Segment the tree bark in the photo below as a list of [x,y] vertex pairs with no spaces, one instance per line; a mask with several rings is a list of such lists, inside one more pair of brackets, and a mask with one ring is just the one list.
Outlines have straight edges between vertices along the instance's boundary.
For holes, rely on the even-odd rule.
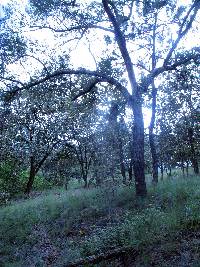
[[153,81],[152,86],[152,113],[151,120],[149,128],[149,140],[150,148],[152,159],[152,174],[153,178],[152,180],[153,184],[157,184],[158,182],[158,158],[156,148],[154,130],[155,121],[156,111],[156,102],[157,90]]
[[158,182],[158,159],[156,149],[155,141],[155,137],[153,131],[149,130],[149,141],[151,153],[152,159],[152,180],[153,184],[157,184]]
[[[28,183],[27,183],[25,191],[26,194],[30,194],[30,192],[32,188],[34,181],[36,175],[40,169],[51,153],[53,149],[59,142],[58,140],[57,142],[53,144],[51,150],[47,152],[39,162],[39,163],[36,164],[34,156],[31,156],[30,159],[30,170]],[[32,141],[32,137],[31,135],[31,139]]]
[[[121,174],[123,178],[123,182],[125,185],[126,181],[126,169],[124,159],[123,146],[121,137],[119,137],[118,140],[119,148],[119,152],[120,164]],[[119,135],[119,129],[118,131],[118,137]]]
[[36,173],[35,167],[34,164],[34,160],[33,155],[30,159],[30,169],[28,182],[26,186],[25,193],[25,194],[29,195],[33,185]]
[[129,178],[130,183],[131,182],[133,178],[133,162],[132,157],[131,159],[128,170]]
[[[152,180],[153,184],[157,184],[158,182],[158,158],[156,148],[154,131],[156,112],[156,105],[157,89],[155,86],[154,80],[152,83],[152,93],[151,91],[152,99],[152,113],[151,120],[149,128],[149,141],[151,154],[152,160],[152,175],[153,179]],[[157,13],[155,13],[154,18],[155,22],[154,23],[153,30],[153,34],[152,38],[153,44],[152,63],[152,69],[153,71],[156,67],[156,38],[157,18]]]
[[84,188],[87,188],[88,186],[88,182],[87,175],[85,175],[83,176],[84,184]]
[[140,101],[134,101],[132,108],[134,116],[133,137],[133,167],[135,179],[136,196],[140,197],[144,197],[148,194],[147,193],[145,178],[145,174],[144,169],[145,165],[144,160],[144,124],[142,110],[142,99],[138,95],[138,99],[140,99]]
[[186,165],[186,169],[187,177],[189,176],[189,161],[187,159]]
[[195,142],[194,138],[193,134],[194,136],[194,132],[192,127],[189,127],[188,130],[188,134],[190,146],[191,154],[191,159],[194,171],[194,173],[198,175],[199,173],[199,169],[197,156],[196,154],[194,142]]
[[182,157],[181,162],[181,168],[183,176],[185,176],[185,170],[184,161]]
[[163,181],[164,177],[164,170],[163,163],[162,161],[160,166],[161,174],[161,181]]
[[115,37],[125,65],[127,72],[132,91],[132,96],[126,100],[130,102],[134,117],[133,138],[133,156],[134,158],[133,167],[135,178],[136,196],[141,197],[145,197],[147,194],[145,179],[144,166],[145,168],[144,159],[144,126],[142,110],[142,104],[141,89],[138,85],[136,79],[135,73],[133,69],[133,65],[127,47],[126,43],[126,39],[123,33],[120,28],[120,26],[113,12],[113,9],[109,7],[110,2],[107,0],[102,0],[103,5],[104,9],[107,14],[109,19],[113,26]]

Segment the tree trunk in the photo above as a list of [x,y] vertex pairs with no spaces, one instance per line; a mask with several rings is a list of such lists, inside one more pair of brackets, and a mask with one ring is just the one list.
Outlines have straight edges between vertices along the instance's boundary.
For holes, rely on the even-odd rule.
[[142,110],[142,104],[141,97],[137,97],[141,100],[139,101],[134,101],[132,108],[134,116],[133,137],[133,167],[135,179],[136,196],[140,197],[144,197],[147,195],[147,191],[145,179],[145,174],[144,169],[145,165],[144,160],[144,124]]
[[181,163],[181,168],[183,176],[185,176],[185,171],[184,160],[182,158]]
[[172,170],[171,166],[168,166],[166,170],[166,173],[168,177],[171,177],[172,175]]
[[82,175],[82,176],[84,183],[84,188],[87,188],[88,186],[88,176],[87,171],[84,170],[84,166],[83,165],[81,169]]
[[186,165],[186,169],[187,177],[189,176],[189,161],[187,159]]
[[161,174],[161,181],[163,181],[164,177],[164,170],[163,163],[162,161],[160,166]]
[[[34,156],[30,156],[30,171],[29,178],[25,191],[26,194],[29,194],[32,188],[34,181],[36,175],[40,169],[51,153],[53,149],[59,142],[60,141],[58,141],[54,143],[49,151],[47,152],[46,153],[40,161],[36,164]],[[33,139],[32,132],[30,132],[30,141],[31,143]]]
[[157,184],[158,182],[158,159],[156,149],[154,134],[153,132],[149,132],[149,141],[151,153],[152,159],[152,174],[153,178],[152,180],[153,184]]
[[34,164],[34,159],[32,156],[30,159],[30,168],[29,179],[27,185],[26,184],[25,194],[28,194],[29,195],[33,185],[36,174],[36,172]]
[[[124,159],[123,146],[121,137],[118,138],[119,148],[119,152],[120,164],[121,174],[123,178],[123,182],[125,185],[126,181],[126,169],[124,161]],[[119,137],[119,129],[117,134],[118,134]]]
[[120,25],[118,22],[118,18],[116,18],[115,14],[109,4],[109,1],[105,0],[102,0],[103,5],[104,9],[107,14],[109,19],[113,26],[115,37],[117,43],[126,68],[131,87],[132,91],[132,97],[128,96],[127,100],[130,102],[134,117],[133,138],[133,156],[134,158],[133,167],[135,178],[136,196],[141,197],[145,197],[147,194],[147,190],[146,186],[144,168],[145,168],[144,159],[144,124],[142,110],[142,92],[137,83],[135,73],[133,69],[133,65],[126,44],[126,39],[124,34],[120,27]]
[[83,177],[84,183],[84,188],[87,188],[88,186],[87,176],[85,176]]
[[95,157],[93,161],[94,167],[94,173],[93,177],[96,182],[96,186],[100,186],[102,182],[102,174],[99,170],[99,166],[101,165]]
[[130,163],[128,170],[129,178],[130,183],[131,182],[133,178],[133,162],[132,157]]
[[194,138],[193,134],[194,135],[193,129],[190,127],[189,126],[188,133],[189,140],[191,152],[191,159],[194,171],[195,174],[199,174],[199,170],[198,161],[195,149],[194,140],[195,142]]
[[155,137],[153,130],[154,131],[155,120],[156,110],[156,100],[157,90],[153,82],[152,85],[152,113],[151,120],[149,128],[149,140],[150,148],[152,159],[152,174],[153,178],[152,180],[153,184],[157,184],[158,182],[158,158],[156,150]]
[[128,168],[129,181],[130,183],[133,179],[133,147],[132,149],[133,142],[131,137],[131,140],[129,142],[129,146],[130,158],[130,162]]
[[194,172],[195,174],[199,174],[199,170],[198,161],[195,155],[194,154],[192,161]]

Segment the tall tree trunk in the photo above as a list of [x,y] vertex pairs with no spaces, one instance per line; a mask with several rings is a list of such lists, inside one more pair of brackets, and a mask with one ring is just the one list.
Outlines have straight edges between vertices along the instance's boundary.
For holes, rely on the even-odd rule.
[[86,168],[85,170],[84,162],[81,162],[81,175],[83,179],[84,183],[84,188],[87,188],[88,186],[88,174]]
[[135,179],[136,196],[141,197],[145,197],[147,194],[147,190],[146,186],[144,169],[145,165],[144,158],[144,124],[142,110],[142,102],[140,97],[140,101],[134,101],[132,108],[134,116],[133,137],[133,167]]
[[133,144],[132,137],[129,142],[129,146],[130,158],[130,162],[128,168],[129,181],[130,183],[133,179],[133,151],[132,146]]
[[84,184],[84,188],[87,188],[88,186],[88,182],[87,175],[84,174],[83,176]]
[[199,174],[199,170],[198,161],[195,149],[195,147],[194,142],[195,144],[194,135],[193,137],[194,133],[193,129],[194,128],[190,127],[188,129],[188,134],[190,146],[191,154],[191,159],[194,171],[195,174]]
[[102,2],[104,9],[107,14],[109,19],[113,26],[115,37],[117,43],[127,71],[128,76],[132,91],[132,96],[127,98],[129,102],[130,102],[134,117],[133,138],[133,156],[134,158],[133,167],[135,178],[136,196],[141,197],[145,197],[147,194],[144,169],[145,168],[144,159],[144,124],[142,110],[142,98],[141,96],[142,92],[137,83],[135,73],[133,69],[133,66],[130,55],[127,48],[125,35],[121,29],[117,19],[113,11],[113,4],[110,8],[110,1],[106,0],[102,0]]
[[[149,140],[150,148],[152,159],[152,175],[153,179],[152,180],[153,184],[157,184],[158,182],[158,158],[156,148],[154,131],[156,112],[156,105],[157,89],[155,86],[154,79],[151,85],[152,87],[152,93],[151,91],[152,99],[152,113],[151,120],[149,128]],[[153,71],[156,67],[156,38],[157,18],[157,13],[155,13],[154,16],[154,21],[152,37],[153,46],[152,57],[152,69]]]
[[186,165],[186,169],[187,177],[189,176],[189,161],[187,159]]
[[157,90],[153,81],[152,86],[152,113],[151,120],[149,128],[149,140],[150,148],[152,159],[152,174],[153,178],[152,180],[153,184],[157,184],[158,182],[158,158],[156,148],[154,130],[155,121],[156,111],[156,100]]
[[182,157],[181,162],[181,168],[183,176],[185,176],[185,170],[184,161]]
[[[126,181],[126,169],[124,159],[123,146],[121,137],[119,137],[118,140],[119,148],[119,152],[120,164],[121,174],[123,178],[123,182],[125,185]],[[119,128],[118,130],[118,137],[119,135]]]
[[131,157],[131,159],[128,170],[129,178],[130,183],[131,182],[133,178],[133,160]]
[[36,172],[34,164],[34,159],[32,156],[30,159],[30,169],[28,182],[26,186],[25,193],[26,194],[30,194],[30,192],[32,188],[36,174]]
[[163,182],[164,176],[164,168],[162,160],[161,162],[160,168],[161,172],[161,179]]

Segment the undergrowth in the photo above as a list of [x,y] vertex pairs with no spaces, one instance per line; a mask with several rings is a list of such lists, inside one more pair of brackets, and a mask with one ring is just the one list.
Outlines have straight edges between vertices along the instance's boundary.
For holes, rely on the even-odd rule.
[[78,258],[100,253],[119,247],[128,246],[139,249],[146,247],[167,237],[168,238],[179,231],[186,230],[194,231],[200,229],[200,184],[199,177],[190,177],[190,179],[178,179],[171,181],[167,181],[160,183],[155,187],[149,187],[149,192],[148,197],[144,200],[139,200],[134,197],[134,189],[129,187],[109,188],[101,188],[88,190],[80,189],[67,192],[61,191],[49,191],[48,195],[42,195],[33,199],[29,199],[19,202],[15,202],[1,209],[0,214],[0,266],[29,266],[30,263],[36,266],[45,266],[45,258],[41,253],[39,246],[39,236],[45,234],[59,253],[55,261],[55,266],[61,266],[65,263],[72,261]]

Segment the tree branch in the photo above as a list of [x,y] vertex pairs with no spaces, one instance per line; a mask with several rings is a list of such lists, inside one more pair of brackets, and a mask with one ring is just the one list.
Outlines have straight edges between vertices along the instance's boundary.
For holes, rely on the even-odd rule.
[[[122,84],[112,77],[106,75],[102,73],[96,71],[92,71],[84,69],[72,70],[74,69],[62,69],[64,70],[59,70],[52,73],[43,78],[36,80],[27,84],[26,85],[20,82],[23,86],[22,87],[18,87],[14,90],[10,92],[7,93],[9,93],[13,96],[18,92],[22,90],[26,90],[30,88],[41,84],[52,79],[62,75],[86,75],[92,77],[96,77],[95,84],[96,84],[99,82],[106,82],[115,86],[119,89],[127,101],[129,101],[131,96],[127,89]],[[87,89],[86,92],[80,94],[82,95],[88,93],[94,86],[91,88],[92,84],[91,84],[90,88]]]
[[172,64],[170,65],[163,65],[162,67],[156,68],[144,79],[140,85],[142,91],[145,92],[146,92],[148,88],[155,78],[160,75],[160,74],[166,72],[164,71],[176,70],[176,68],[180,66],[188,63],[192,60],[196,60],[200,59],[200,54],[197,49],[198,54],[191,54],[183,59],[177,60]]
[[[183,37],[185,36],[190,29],[200,7],[200,1],[198,0],[196,0],[190,8],[187,13],[185,17],[184,18],[179,30],[177,38],[172,45],[172,46],[167,55],[164,61],[164,64],[162,65],[166,66],[171,58],[172,55],[175,50]],[[187,21],[190,15],[192,16],[190,18],[188,22]],[[191,15],[192,11],[194,11],[195,12]],[[185,30],[184,28],[185,26]]]
[[32,55],[26,54],[25,54],[19,58],[30,57],[34,59],[40,63],[43,67],[47,74],[49,74],[49,72],[47,68],[43,62],[38,58]]
[[68,32],[81,30],[96,29],[102,30],[108,32],[113,33],[115,32],[111,29],[98,25],[89,24],[85,26],[84,25],[76,26],[70,28],[62,29],[57,29],[50,26],[41,26],[43,25],[37,26],[38,25],[34,26],[29,27],[31,28],[35,28],[35,30],[48,29],[54,31],[56,33],[63,33]]
[[46,152],[46,153],[43,157],[38,163],[35,169],[35,173],[37,174],[41,167],[50,155],[52,152],[55,146],[60,143],[60,139],[59,141],[56,141],[52,146],[48,152]]
[[24,86],[24,83],[18,80],[8,77],[0,76],[0,80],[4,80],[9,81],[15,83],[17,83],[23,86]]
[[[126,41],[125,37],[122,32],[118,23],[110,7],[109,6],[109,1],[107,0],[102,0],[105,12],[107,13],[109,19],[113,26],[116,40],[118,45],[125,64],[132,90],[133,96],[135,95],[138,88],[132,62],[126,46]],[[112,3],[112,8],[114,4],[115,3]]]
[[73,101],[82,96],[92,91],[93,88],[101,81],[103,80],[97,78],[89,84],[87,88],[86,87],[83,91],[79,92],[76,96],[74,96],[72,100],[73,100]]

